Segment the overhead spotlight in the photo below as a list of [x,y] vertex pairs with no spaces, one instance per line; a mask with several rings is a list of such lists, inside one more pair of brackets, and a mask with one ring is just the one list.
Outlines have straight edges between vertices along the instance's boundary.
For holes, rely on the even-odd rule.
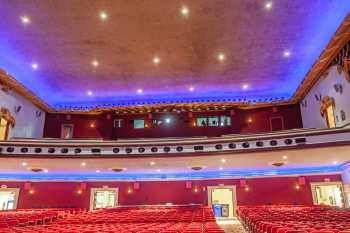
[[221,161],[221,163],[226,163],[226,159],[223,158],[219,161]]
[[143,93],[143,89],[138,89],[137,92],[138,94],[142,94]]
[[249,85],[247,84],[243,84],[242,87],[243,90],[247,90],[249,87]]
[[153,59],[153,63],[157,65],[160,63],[160,58],[157,56],[156,55]]
[[48,173],[48,169],[44,169],[43,171],[44,173]]
[[288,156],[284,155],[283,158],[284,160],[288,159]]
[[165,121],[168,125],[171,121],[171,119],[170,118],[166,118]]
[[88,91],[87,94],[88,96],[92,96],[93,94],[93,92],[92,91]]
[[223,170],[225,168],[221,167],[220,166],[219,170]]
[[32,69],[36,70],[37,68],[38,70],[38,64],[36,63],[32,63],[31,65]]
[[21,22],[24,24],[29,24],[30,22],[30,18],[27,16],[21,16]]
[[283,56],[287,58],[288,57],[290,57],[291,53],[289,50],[285,50],[287,51],[284,51]]
[[97,60],[93,60],[92,63],[93,66],[96,67],[100,64],[99,63]]
[[81,165],[83,167],[87,166],[86,165],[86,162],[82,162]]
[[152,166],[154,166],[156,163],[153,161],[151,161],[150,164]]
[[189,12],[189,9],[185,6],[184,5],[181,9],[181,14],[184,16],[188,16]]
[[21,166],[22,165],[24,167],[26,167],[28,165],[27,162],[22,162]]
[[270,10],[271,9],[273,5],[271,1],[268,1],[267,3],[266,1],[265,8],[266,9]]
[[226,58],[225,54],[221,53],[219,53],[217,57],[217,59],[221,62],[225,60]]
[[159,169],[157,169],[156,172],[158,172],[158,173],[162,171]]
[[96,173],[100,173],[101,171],[100,170],[96,170]]
[[192,92],[196,89],[194,87],[190,87],[189,90],[191,92]]
[[333,161],[333,164],[336,165],[338,164],[338,161]]
[[105,21],[106,20],[108,19],[108,16],[106,12],[102,11],[101,11],[99,15],[101,20]]

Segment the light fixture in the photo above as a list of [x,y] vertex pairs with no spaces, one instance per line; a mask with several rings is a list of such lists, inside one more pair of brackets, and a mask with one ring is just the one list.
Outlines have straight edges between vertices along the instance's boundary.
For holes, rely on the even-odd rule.
[[157,65],[160,63],[160,58],[157,56],[156,55],[153,59],[153,63]]
[[132,189],[130,187],[127,191],[128,194],[131,194],[132,193]]
[[220,62],[224,61],[226,57],[225,54],[221,53],[219,53],[217,57],[217,58]]
[[30,18],[27,16],[21,16],[21,22],[26,25],[27,24],[31,23],[30,22]]
[[101,11],[99,14],[101,20],[104,21],[108,19],[108,16],[106,12],[105,11]]
[[193,87],[189,87],[189,91],[192,92],[196,89]]
[[138,94],[142,94],[143,93],[143,89],[138,89],[137,92]]
[[334,166],[335,165],[338,164],[338,161],[333,161]]
[[32,69],[36,70],[37,68],[38,70],[38,64],[36,63],[32,63],[31,65]]
[[189,10],[186,6],[182,6],[181,10],[181,14],[184,16],[188,16],[189,12]]
[[285,155],[283,157],[284,160],[288,159],[288,157],[289,156]]
[[91,122],[89,126],[91,127],[89,128],[95,128],[96,126],[97,125],[93,122],[92,123]]
[[97,173],[98,173],[102,172],[99,170],[94,171]]
[[33,195],[34,194],[34,190],[32,189],[30,189],[29,192],[29,194]]
[[100,64],[99,63],[97,60],[93,60],[92,63],[93,66],[96,67]]
[[48,169],[44,169],[43,171],[44,173],[48,173]]
[[226,159],[222,158],[221,161],[221,163],[226,163]]
[[252,123],[253,121],[251,117],[250,116],[247,120],[248,123]]
[[92,91],[88,91],[87,94],[88,96],[92,96],[93,94],[93,92]]
[[245,191],[249,191],[250,189],[247,185],[245,188]]
[[158,173],[162,171],[159,169],[156,170]]
[[83,167],[87,166],[86,165],[86,162],[82,162],[81,165]]
[[269,9],[271,9],[273,5],[271,1],[269,1],[265,3],[265,9],[271,10]]
[[78,195],[82,194],[82,190],[80,188],[78,191],[77,189],[77,194],[80,194]]
[[220,166],[219,170],[223,170],[225,168],[221,167]]
[[166,118],[165,121],[168,125],[171,121],[171,119],[170,118]]
[[301,188],[300,185],[296,185],[295,188],[298,190]]
[[249,87],[249,85],[247,84],[243,84],[242,87],[243,90],[247,90]]
[[285,50],[283,54],[283,56],[287,58],[288,57],[290,57],[291,53],[289,50]]
[[28,165],[27,162],[23,162],[20,164],[24,167],[26,167]]
[[152,166],[154,166],[156,163],[153,161],[151,161],[150,164]]
[[193,191],[196,193],[199,191],[197,187],[195,187]]

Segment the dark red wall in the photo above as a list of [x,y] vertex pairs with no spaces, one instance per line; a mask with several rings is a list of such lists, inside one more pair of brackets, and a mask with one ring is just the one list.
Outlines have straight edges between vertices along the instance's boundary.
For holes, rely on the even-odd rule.
[[[129,138],[175,137],[206,136],[219,136],[224,134],[268,132],[271,131],[270,120],[271,117],[282,117],[284,122],[284,129],[302,128],[302,123],[299,105],[289,105],[287,106],[281,106],[277,107],[277,112],[273,112],[272,107],[247,110],[235,109],[233,115],[229,110],[225,111],[207,112],[193,112],[192,117],[187,112],[181,113],[152,113],[152,119],[163,119],[169,116],[172,120],[171,124],[165,124],[158,126],[152,126],[151,121],[148,114],[130,115],[115,115],[111,113],[106,113],[98,115],[70,115],[70,119],[64,114],[47,114],[44,129],[44,137],[56,138],[60,137],[62,124],[74,124],[74,129],[73,138],[101,138],[106,139]],[[231,116],[232,121],[231,126],[225,127],[194,127],[195,118],[199,116],[219,116],[222,115]],[[143,129],[133,129],[132,119],[144,118],[148,127]],[[122,128],[113,128],[113,119],[123,119],[124,125]],[[92,122],[95,126],[93,129],[90,126]],[[249,118],[253,121],[251,123],[247,122]]]
[[[67,206],[85,208],[89,208],[90,192],[90,188],[95,187],[101,187],[105,185],[119,188],[119,204],[124,205],[157,204],[164,204],[168,202],[175,204],[187,204],[192,203],[207,204],[207,186],[217,186],[221,184],[230,185],[236,185],[237,189],[237,200],[239,205],[268,204],[313,204],[310,186],[310,182],[323,182],[327,177],[331,181],[341,181],[341,175],[323,175],[321,176],[306,176],[306,184],[301,186],[299,191],[295,187],[298,183],[298,177],[286,177],[260,178],[248,179],[247,184],[251,190],[246,191],[245,188],[240,186],[240,180],[236,179],[212,180],[208,180],[192,181],[193,189],[187,189],[185,185],[186,181],[160,181],[140,182],[140,188],[130,193],[127,192],[129,188],[133,188],[133,182],[87,182],[85,191],[80,195],[76,192],[81,188],[81,182],[32,182],[30,187],[34,190],[34,194],[30,194],[28,190],[24,190],[24,182],[0,182],[0,185],[6,185],[10,188],[21,187],[19,199],[18,208],[47,207],[60,207]],[[194,192],[194,187],[198,188],[198,193]]]

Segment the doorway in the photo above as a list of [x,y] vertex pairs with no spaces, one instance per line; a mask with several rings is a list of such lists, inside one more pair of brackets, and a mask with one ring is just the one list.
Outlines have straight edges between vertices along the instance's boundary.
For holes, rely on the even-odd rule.
[[90,202],[90,210],[94,210],[104,208],[113,208],[117,206],[118,204],[118,188],[93,188],[91,189]]
[[208,193],[208,205],[212,207],[214,212],[215,217],[218,219],[230,219],[234,218],[237,204],[236,197],[236,187],[234,186],[209,186],[207,187]]
[[318,183],[311,183],[312,192],[314,204],[321,205],[325,205],[341,207],[345,207],[345,200],[343,191],[343,187],[341,182],[322,182]]
[[13,188],[0,188],[0,211],[3,210],[13,210],[17,208],[17,204],[18,200],[19,189]]

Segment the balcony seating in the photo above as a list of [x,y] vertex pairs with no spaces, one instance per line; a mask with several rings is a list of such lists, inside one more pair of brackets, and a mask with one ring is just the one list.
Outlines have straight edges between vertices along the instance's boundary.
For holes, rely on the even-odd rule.
[[49,221],[38,222],[35,224],[19,225],[21,224],[9,225],[5,228],[0,229],[0,233],[24,232],[29,233],[39,232],[40,233],[93,233],[98,232],[109,233],[113,232],[124,233],[156,233],[160,232],[165,233],[225,233],[216,223],[211,208],[196,206],[190,207],[165,207],[127,208],[103,209],[92,212],[80,212],[76,214],[68,214],[62,218],[52,219]]
[[253,233],[345,233],[350,232],[350,209],[341,209],[333,207],[323,206],[287,206],[274,205],[270,206],[242,206],[238,208],[237,213],[242,223],[247,230]]

